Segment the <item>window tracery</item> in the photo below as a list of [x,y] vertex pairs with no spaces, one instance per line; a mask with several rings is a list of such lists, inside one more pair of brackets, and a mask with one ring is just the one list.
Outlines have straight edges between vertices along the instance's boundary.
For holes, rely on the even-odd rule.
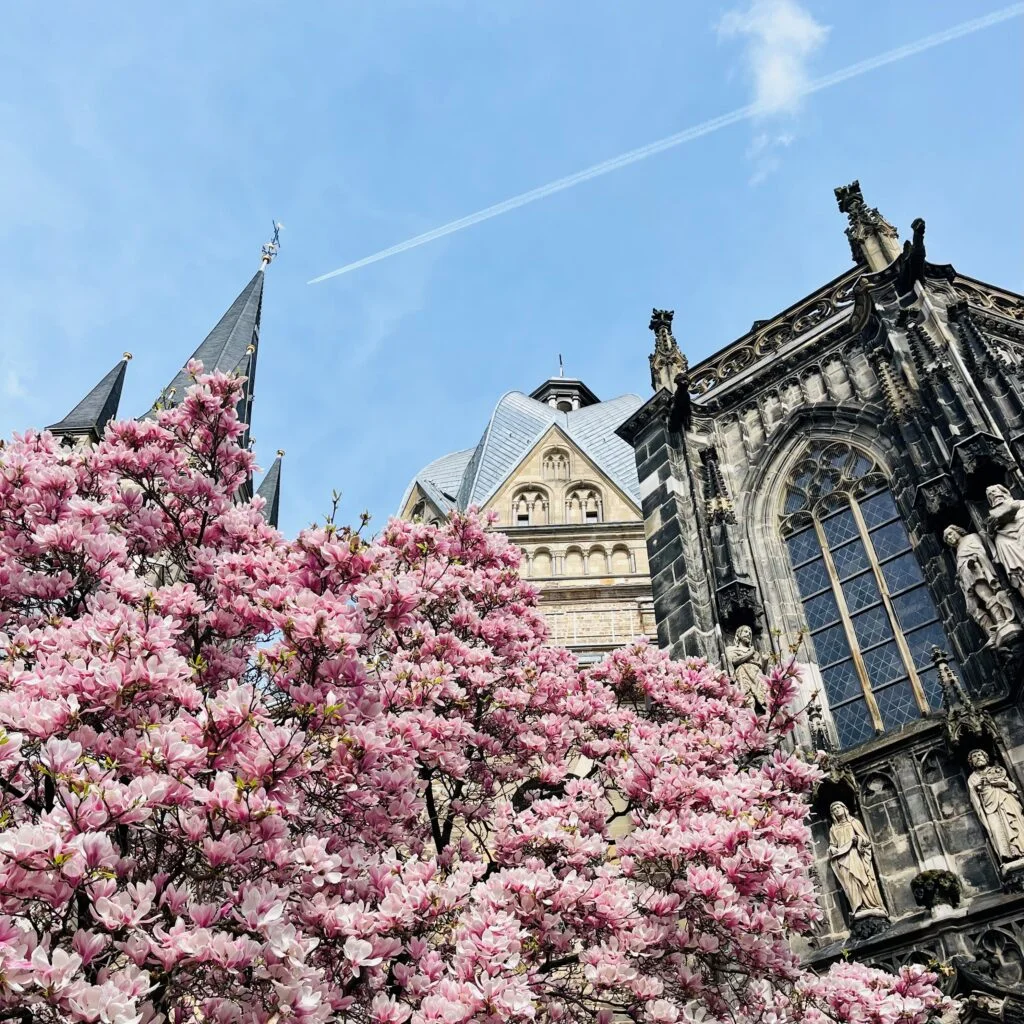
[[946,646],[947,641],[906,530],[896,508],[883,471],[871,457],[845,442],[814,441],[791,473],[783,504],[781,525],[841,747],[853,747],[882,732],[899,729],[941,703],[941,692],[930,654],[933,645]]

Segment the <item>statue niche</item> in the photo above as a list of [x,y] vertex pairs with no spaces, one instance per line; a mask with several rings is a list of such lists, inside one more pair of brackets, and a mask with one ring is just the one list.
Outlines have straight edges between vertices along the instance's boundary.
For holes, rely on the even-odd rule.
[[954,524],[947,527],[943,534],[943,541],[955,551],[957,578],[971,617],[987,635],[987,645],[1001,646],[1021,632],[1009,595],[1004,588],[980,536]]
[[986,497],[990,510],[987,522],[994,539],[997,559],[1005,569],[1012,586],[1024,597],[1024,502],[1013,499],[1008,489],[1001,485],[991,485],[986,490]]
[[859,938],[874,934],[884,926],[889,918],[880,890],[874,863],[872,844],[862,823],[852,815],[844,802],[836,801],[830,805],[831,826],[828,837],[828,854],[832,870],[844,892],[850,908],[851,934]]
[[993,763],[986,751],[976,748],[968,754],[968,764],[972,770],[967,782],[971,803],[990,840],[1004,875],[1024,867],[1024,807],[1021,802],[1019,790],[1003,767]]
[[762,676],[767,667],[768,659],[754,644],[752,628],[747,625],[742,625],[736,630],[732,644],[725,645],[731,677],[741,689],[748,701],[753,701],[756,710],[763,711],[767,706],[767,696]]

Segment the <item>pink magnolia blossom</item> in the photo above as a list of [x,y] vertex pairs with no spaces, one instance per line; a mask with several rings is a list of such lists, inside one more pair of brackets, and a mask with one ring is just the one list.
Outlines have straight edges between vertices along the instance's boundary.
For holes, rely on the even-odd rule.
[[436,528],[391,520],[374,540],[328,522],[289,541],[263,521],[259,500],[237,500],[254,459],[239,447],[239,380],[189,367],[198,381],[179,405],[145,421],[112,423],[95,448],[65,447],[47,433],[27,432],[0,451],[0,1007],[52,1022],[462,1024],[676,1022],[928,1024],[949,1009],[930,975],[916,967],[894,977],[850,963],[817,977],[802,969],[791,943],[820,917],[812,885],[806,799],[819,771],[784,742],[793,725],[794,671],[782,665],[768,678],[770,714],[758,716],[724,675],[700,661],[675,661],[641,644],[580,672],[570,653],[548,645],[534,590],[518,578],[518,551],[473,513]]

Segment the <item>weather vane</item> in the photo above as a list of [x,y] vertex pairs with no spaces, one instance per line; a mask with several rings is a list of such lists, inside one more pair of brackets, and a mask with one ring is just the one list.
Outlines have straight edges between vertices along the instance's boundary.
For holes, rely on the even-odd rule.
[[564,375],[564,370],[563,359],[561,354],[558,355],[559,367],[559,376],[561,379]]
[[269,264],[278,253],[280,248],[280,231],[285,227],[281,222],[272,221],[273,233],[271,240],[267,242],[262,246],[261,253],[262,262],[264,265]]

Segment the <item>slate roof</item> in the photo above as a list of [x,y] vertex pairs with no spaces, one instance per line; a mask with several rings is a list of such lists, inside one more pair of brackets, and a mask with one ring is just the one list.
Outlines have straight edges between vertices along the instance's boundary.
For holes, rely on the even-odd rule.
[[265,519],[273,528],[278,526],[280,499],[280,482],[282,458],[278,455],[257,490],[257,494],[267,501],[262,513]]
[[97,440],[101,437],[107,423],[116,416],[126,373],[127,360],[131,356],[126,356],[101,379],[79,404],[60,421],[47,428],[55,434],[77,435],[88,434]]
[[[418,473],[406,490],[402,500],[403,509],[416,484],[445,512],[482,505],[489,500],[553,423],[617,486],[639,506],[640,496],[633,449],[614,433],[616,429],[644,403],[639,396],[629,394],[565,413],[515,390],[502,396],[496,405],[483,435],[475,448],[451,454],[434,461]],[[438,493],[449,496],[443,505],[437,501]]]

